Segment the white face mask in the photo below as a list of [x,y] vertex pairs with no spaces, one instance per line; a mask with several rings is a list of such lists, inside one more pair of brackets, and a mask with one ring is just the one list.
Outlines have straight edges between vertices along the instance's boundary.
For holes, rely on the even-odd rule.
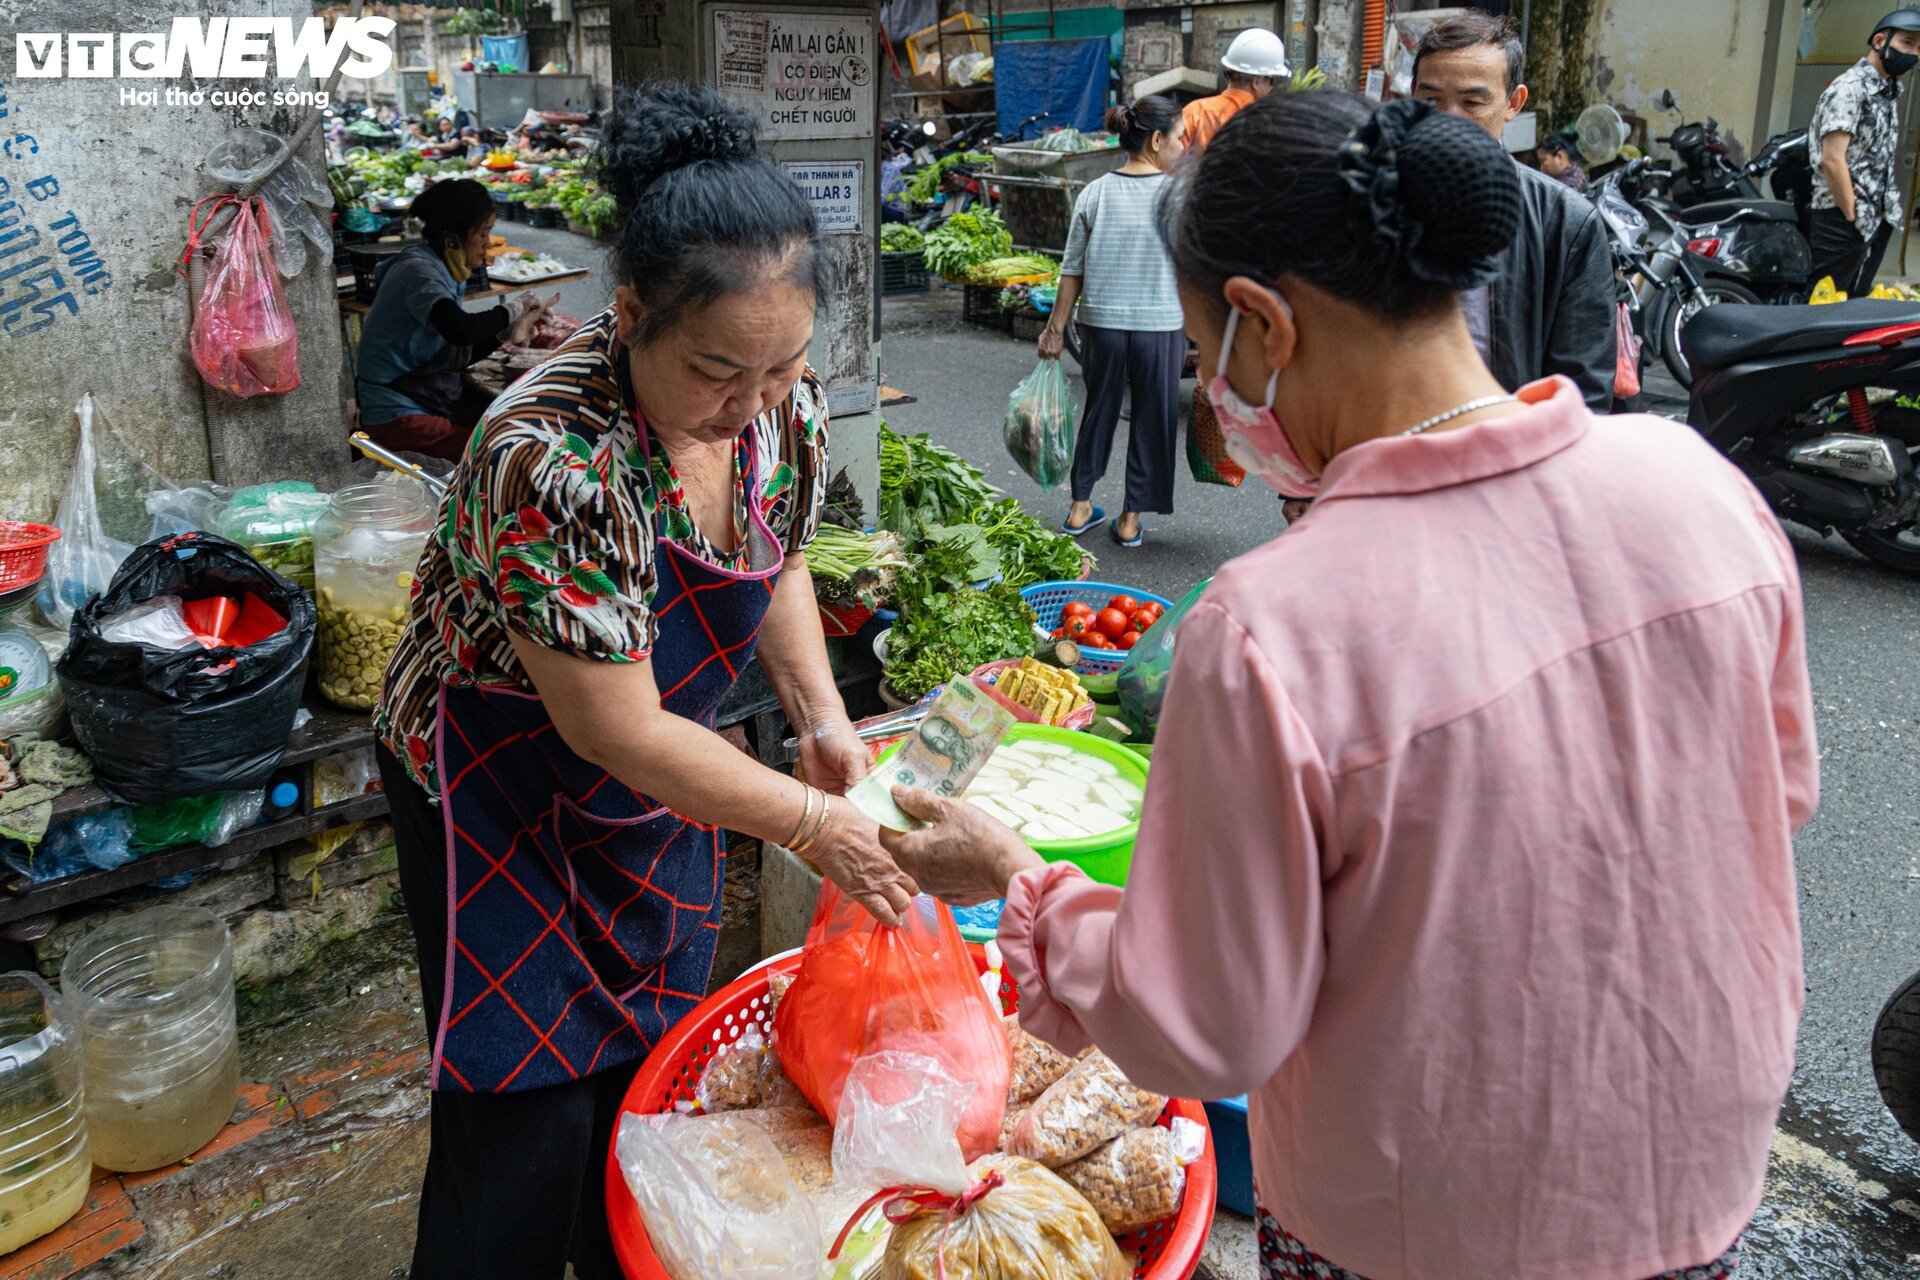
[[[1244,470],[1259,475],[1266,484],[1285,497],[1310,498],[1318,494],[1321,477],[1302,460],[1272,408],[1276,394],[1279,371],[1275,369],[1268,380],[1264,406],[1251,406],[1233,390],[1226,376],[1242,312],[1233,308],[1224,331],[1216,370],[1208,391],[1229,457]],[[1294,316],[1291,307],[1276,290],[1275,297],[1290,319]]]

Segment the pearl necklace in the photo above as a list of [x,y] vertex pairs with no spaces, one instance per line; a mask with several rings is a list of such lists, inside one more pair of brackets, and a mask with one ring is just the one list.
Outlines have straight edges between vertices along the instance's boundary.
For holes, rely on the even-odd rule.
[[1515,401],[1515,397],[1506,393],[1480,397],[1429,418],[1400,433],[1401,437],[1421,434],[1447,422],[1493,405]]

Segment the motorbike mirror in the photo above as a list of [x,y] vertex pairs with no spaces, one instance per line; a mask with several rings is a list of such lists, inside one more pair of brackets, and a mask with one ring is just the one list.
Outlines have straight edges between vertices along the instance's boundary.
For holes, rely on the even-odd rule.
[[1656,103],[1662,111],[1671,112],[1678,110],[1678,102],[1671,89],[1663,89]]

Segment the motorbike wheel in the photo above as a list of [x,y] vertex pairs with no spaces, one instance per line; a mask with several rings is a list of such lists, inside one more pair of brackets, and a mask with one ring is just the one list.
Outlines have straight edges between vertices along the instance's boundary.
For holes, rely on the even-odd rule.
[[1731,303],[1758,305],[1764,300],[1743,285],[1725,279],[1709,279],[1702,285],[1708,301],[1703,305],[1683,296],[1681,286],[1663,290],[1656,302],[1656,316],[1650,321],[1659,333],[1662,356],[1671,374],[1682,387],[1691,390],[1693,380],[1690,366],[1685,356],[1681,339],[1686,323],[1707,306]]
[[1920,972],[1912,977],[1887,1001],[1876,1022],[1871,1043],[1871,1061],[1876,1083],[1884,1102],[1904,1132],[1920,1142]]
[[[1911,576],[1920,577],[1920,521],[1904,529],[1842,531],[1846,540],[1867,559],[1880,567]],[[1875,424],[1881,434],[1904,445],[1920,465],[1920,412],[1884,403],[1875,411]]]

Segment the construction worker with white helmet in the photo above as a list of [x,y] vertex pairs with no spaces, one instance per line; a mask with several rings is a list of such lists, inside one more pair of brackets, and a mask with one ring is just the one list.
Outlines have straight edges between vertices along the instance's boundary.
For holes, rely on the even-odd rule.
[[1255,27],[1238,33],[1220,61],[1228,83],[1223,93],[1191,102],[1184,109],[1186,148],[1194,152],[1202,151],[1222,125],[1241,110],[1271,93],[1279,82],[1291,75],[1283,41],[1272,31]]

